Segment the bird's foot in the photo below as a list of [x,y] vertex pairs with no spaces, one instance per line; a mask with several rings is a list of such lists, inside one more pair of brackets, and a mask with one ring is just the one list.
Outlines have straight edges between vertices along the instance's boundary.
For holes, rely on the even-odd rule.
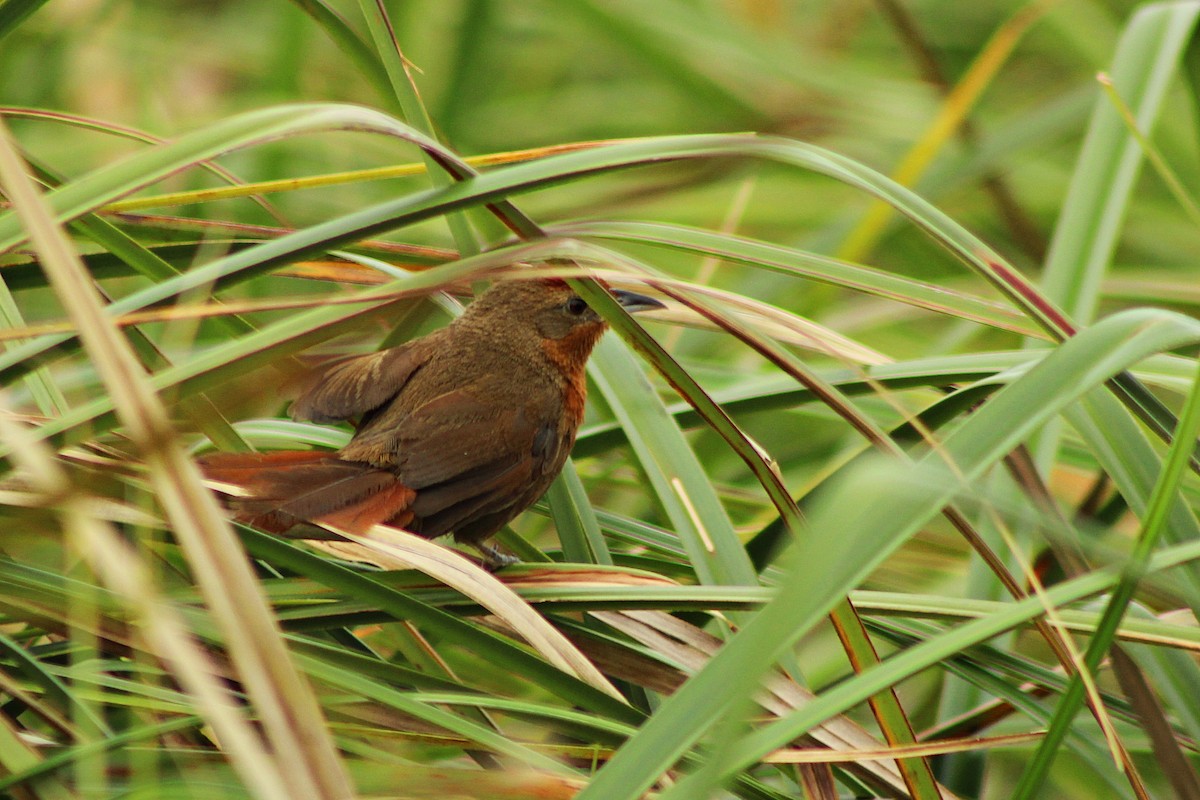
[[503,552],[492,546],[482,542],[474,542],[470,544],[480,552],[483,557],[484,565],[492,572],[507,566],[520,562],[520,559],[514,555]]

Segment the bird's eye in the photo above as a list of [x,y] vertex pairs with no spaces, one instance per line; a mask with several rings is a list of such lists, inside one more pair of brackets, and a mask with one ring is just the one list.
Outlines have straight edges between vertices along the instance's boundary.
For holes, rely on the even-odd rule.
[[588,307],[586,303],[582,298],[573,295],[567,302],[565,306],[568,313],[575,316],[581,315]]

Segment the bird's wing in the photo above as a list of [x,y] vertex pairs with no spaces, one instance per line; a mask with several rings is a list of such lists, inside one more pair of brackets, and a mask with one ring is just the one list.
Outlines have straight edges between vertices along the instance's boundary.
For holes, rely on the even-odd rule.
[[402,423],[392,430],[399,458],[398,471],[405,483],[419,489],[483,471],[506,468],[516,463],[541,461],[546,449],[544,443],[550,429],[557,428],[559,414],[550,394],[528,385],[519,404],[498,402],[487,394],[488,380],[441,394],[413,409]]
[[550,392],[530,388],[519,405],[498,404],[487,394],[485,381],[441,394],[412,410],[398,423],[360,435],[340,453],[344,457],[380,463],[384,453],[395,454],[392,467],[403,484],[418,491],[411,509],[420,520],[419,533],[433,537],[450,531],[484,513],[501,513],[501,525],[538,497],[556,473],[569,445],[560,434],[560,411]]
[[427,337],[400,346],[377,352],[340,360],[325,369],[293,404],[289,412],[293,418],[323,423],[344,420],[375,410],[395,396],[420,367],[426,363],[432,350]]

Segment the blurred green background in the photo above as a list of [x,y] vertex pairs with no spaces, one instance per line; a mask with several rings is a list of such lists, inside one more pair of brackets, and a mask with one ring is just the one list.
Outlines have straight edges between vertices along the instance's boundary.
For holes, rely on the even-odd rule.
[[[894,171],[944,108],[946,87],[955,85],[1022,5],[1009,2],[737,2],[664,1],[534,2],[413,0],[389,6],[396,33],[439,134],[462,154],[481,154],[587,140],[698,132],[749,131],[783,134],[824,145],[886,173]],[[170,137],[239,111],[287,101],[345,101],[389,108],[389,101],[293,2],[119,2],[60,0],[48,3],[4,41],[0,87],[4,103],[62,110]],[[1061,0],[1019,32],[1014,50],[987,81],[970,115],[971,134],[955,136],[939,148],[918,189],[1024,267],[1036,268],[1060,206],[1091,104],[1100,94],[1094,74],[1108,67],[1119,32],[1137,3]],[[757,168],[740,167],[723,182],[679,176],[700,185],[684,199],[621,191],[620,181],[572,187],[568,197],[546,195],[531,210],[542,220],[586,214],[670,215],[701,225],[719,225],[729,212],[733,181],[756,178],[740,228],[772,238],[836,247],[863,212],[864,199],[816,178],[777,181]],[[1151,176],[1144,182],[1117,260],[1128,267],[1178,269],[1194,234]],[[293,147],[287,161],[272,151],[237,155],[234,165],[248,180],[290,175],[379,164],[397,156],[391,146],[363,136]],[[46,123],[13,123],[31,150],[70,174],[96,166],[130,147],[105,136],[54,136]],[[1181,94],[1170,102],[1156,141],[1177,170],[1196,167],[1192,116]],[[873,248],[871,258],[893,269],[940,271],[916,237],[894,232]],[[307,195],[278,201],[299,220],[320,219],[334,199]],[[1013,206],[1002,213],[986,179],[1001,181]],[[333,2],[349,20],[356,20],[355,3]],[[355,186],[352,193],[389,192],[385,186]]]

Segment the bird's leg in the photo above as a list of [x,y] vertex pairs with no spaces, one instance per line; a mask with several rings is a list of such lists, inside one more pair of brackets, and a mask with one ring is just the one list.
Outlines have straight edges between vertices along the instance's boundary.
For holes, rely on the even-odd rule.
[[490,571],[495,571],[501,568],[520,562],[520,559],[514,555],[502,552],[496,548],[481,541],[469,543],[483,555],[483,561]]

